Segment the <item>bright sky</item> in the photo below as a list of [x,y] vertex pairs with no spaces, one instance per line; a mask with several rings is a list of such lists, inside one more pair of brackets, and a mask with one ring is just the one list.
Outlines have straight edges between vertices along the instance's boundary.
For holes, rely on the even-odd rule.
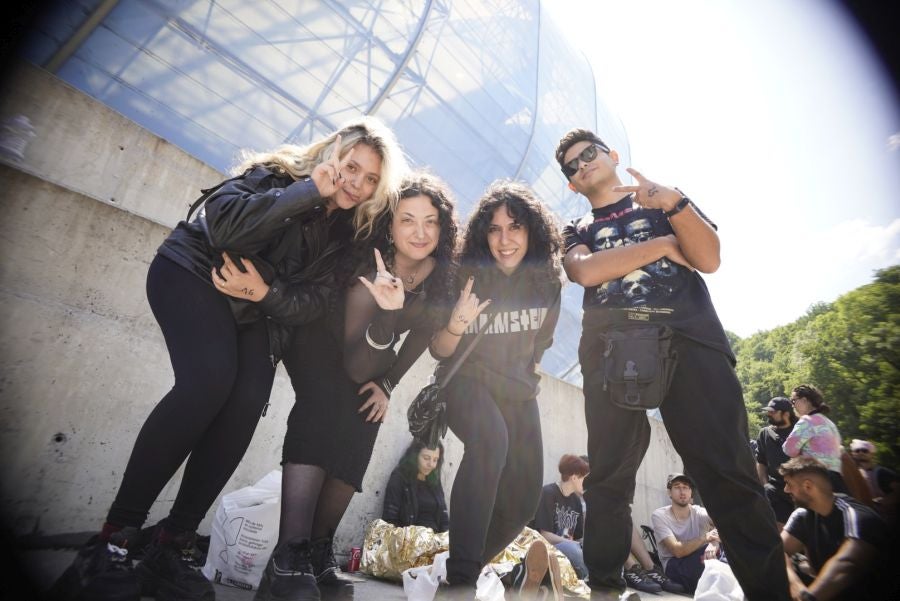
[[813,302],[832,301],[845,292],[872,281],[873,270],[900,263],[900,149],[889,149],[889,137],[900,132],[900,109],[882,67],[864,34],[838,4],[817,0],[702,1],[698,0],[546,0],[543,5],[572,42],[583,50],[595,69],[598,93],[623,122],[630,140],[633,166],[652,180],[680,187],[719,226],[723,261],[718,273],[704,276],[724,326],[742,337],[788,323],[803,315]]

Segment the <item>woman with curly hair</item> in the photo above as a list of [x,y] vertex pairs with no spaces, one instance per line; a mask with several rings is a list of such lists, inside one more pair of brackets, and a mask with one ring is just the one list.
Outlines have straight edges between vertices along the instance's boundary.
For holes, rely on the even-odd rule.
[[448,327],[438,332],[430,347],[443,365],[451,364],[455,355],[463,352],[482,329],[487,331],[445,389],[449,427],[465,446],[451,493],[450,553],[447,565],[447,582],[453,587],[473,590],[480,571],[520,533],[536,512],[543,484],[541,430],[537,399],[539,378],[537,366],[544,351],[550,347],[560,308],[560,237],[554,217],[527,186],[501,180],[490,185],[467,224],[459,270],[473,294],[467,307],[477,306],[480,298],[491,300],[490,307],[473,320],[467,313],[453,311]]
[[[277,363],[287,346],[291,326],[314,320],[325,313],[333,264],[352,239],[355,228],[364,234],[395,199],[406,164],[392,132],[376,119],[360,118],[308,146],[283,145],[269,152],[248,155],[233,171],[234,176],[211,191],[196,219],[179,223],[159,248],[147,276],[147,298],[165,339],[174,372],[174,386],[156,405],[138,434],[119,489],[100,534],[82,548],[51,594],[76,598],[137,600],[141,595],[183,600],[213,599],[214,591],[192,558],[196,528],[243,457],[269,396]],[[134,568],[127,552],[139,539],[138,532],[156,498],[186,459],[184,474],[170,514],[158,524],[141,563]]]
[[457,223],[449,190],[438,178],[419,173],[403,182],[398,200],[388,212],[375,220],[371,235],[360,239],[339,268],[340,289],[329,317],[299,329],[284,362],[296,393],[296,403],[290,415],[283,448],[281,516],[279,540],[255,599],[318,599],[318,586],[340,581],[332,547],[332,538],[354,493],[360,490],[381,423],[385,417],[392,389],[427,347],[435,332],[446,323],[452,307]]

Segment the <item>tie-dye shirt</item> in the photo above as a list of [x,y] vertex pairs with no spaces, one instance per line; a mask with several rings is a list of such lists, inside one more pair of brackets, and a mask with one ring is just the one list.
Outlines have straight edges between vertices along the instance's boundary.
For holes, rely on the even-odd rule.
[[790,457],[796,457],[801,455],[810,456],[820,461],[830,470],[840,473],[841,469],[841,440],[839,432],[835,424],[823,414],[818,413],[802,416],[796,424],[783,445],[784,452]]

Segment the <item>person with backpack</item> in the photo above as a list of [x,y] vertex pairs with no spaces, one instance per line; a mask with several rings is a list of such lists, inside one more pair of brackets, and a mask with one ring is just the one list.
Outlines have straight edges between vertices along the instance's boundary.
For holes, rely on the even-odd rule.
[[[174,386],[157,404],[141,428],[102,530],[80,549],[74,561],[53,587],[51,597],[138,601],[142,594],[166,601],[212,600],[215,593],[195,562],[195,530],[243,457],[271,392],[276,365],[290,342],[292,327],[325,315],[333,265],[356,231],[365,233],[395,198],[406,162],[391,130],[369,116],[350,123],[308,146],[284,145],[269,152],[250,154],[234,170],[235,176],[206,195],[205,203],[193,220],[180,222],[160,247],[148,270],[147,289],[149,304],[165,338],[175,376]],[[181,485],[169,515],[156,526],[141,563],[134,568],[130,555],[153,502],[186,459]]]

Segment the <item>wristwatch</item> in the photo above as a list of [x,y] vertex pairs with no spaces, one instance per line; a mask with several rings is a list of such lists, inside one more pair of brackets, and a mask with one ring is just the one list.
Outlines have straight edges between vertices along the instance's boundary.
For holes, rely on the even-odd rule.
[[808,590],[804,590],[806,591],[801,592],[800,597],[801,601],[818,601],[815,595],[808,591]]
[[671,210],[665,211],[665,215],[670,218],[679,213],[691,203],[690,199],[682,193],[681,198]]

